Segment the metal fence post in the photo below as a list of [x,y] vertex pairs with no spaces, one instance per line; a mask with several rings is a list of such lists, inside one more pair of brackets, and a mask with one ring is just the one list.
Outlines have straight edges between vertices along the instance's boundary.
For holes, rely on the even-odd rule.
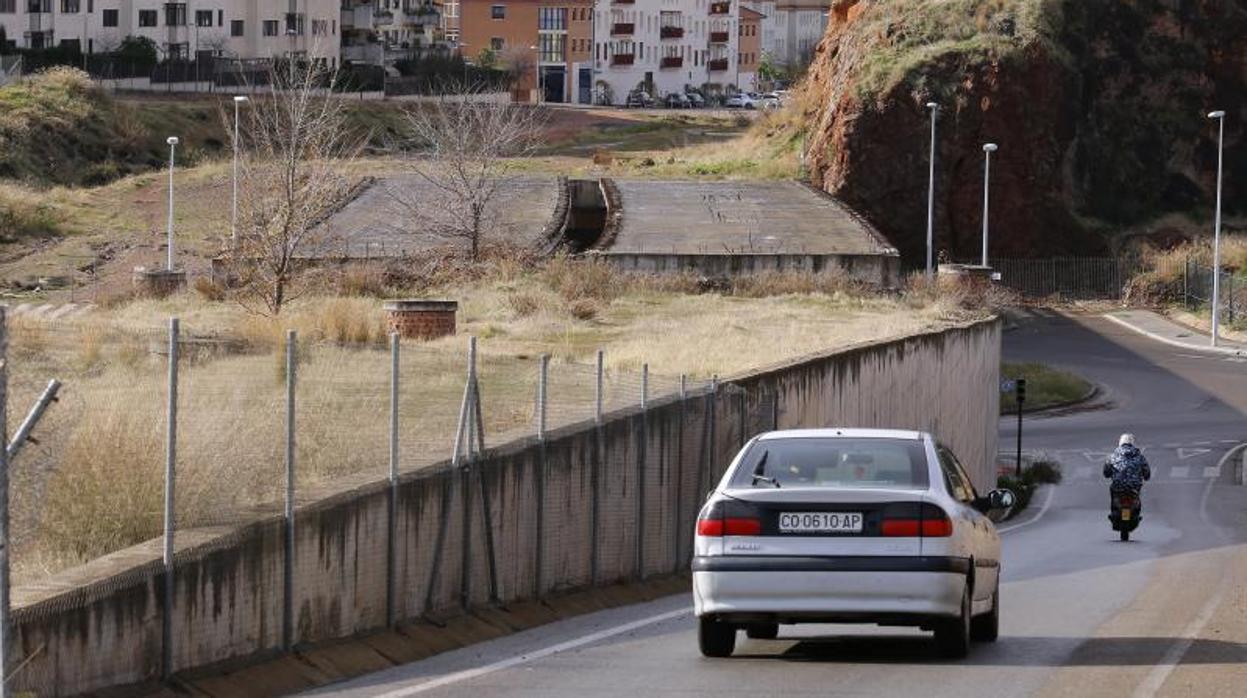
[[634,565],[637,579],[644,579],[645,544],[646,534],[646,504],[645,500],[647,485],[646,471],[648,438],[648,418],[646,408],[646,393],[648,385],[648,364],[643,364],[641,382],[641,410],[637,417],[636,436],[637,440],[636,473],[636,513],[637,517],[635,555]]
[[549,354],[542,354],[539,360],[539,369],[536,414],[536,430],[539,443],[539,458],[535,468],[535,496],[536,518],[534,547],[535,563],[534,586],[534,596],[540,598],[544,591],[544,526],[545,472],[547,464],[547,455],[545,442],[547,417]]
[[643,411],[647,409],[648,404],[649,370],[649,364],[645,362],[642,366],[641,381],[640,407]]
[[1189,285],[1190,261],[1189,257],[1183,262],[1183,308],[1190,309],[1190,292]]
[[673,528],[674,539],[673,552],[673,572],[680,569],[682,560],[681,550],[686,534],[682,529],[683,523],[684,436],[686,413],[686,376],[681,373],[679,385],[679,417],[676,437],[678,445],[676,452],[674,497],[675,524]]
[[[8,662],[11,629],[10,622],[10,589],[9,462],[6,448],[0,448],[0,698],[7,698],[9,681]],[[6,308],[0,305],[0,443],[7,444],[7,346],[8,342]]]
[[595,423],[601,424],[603,411],[604,373],[604,350],[598,349],[596,356],[596,372],[595,405]]
[[172,674],[173,654],[172,650],[173,634],[172,628],[175,588],[174,583],[175,493],[175,475],[177,428],[179,336],[180,324],[178,318],[171,318],[168,327],[168,363],[167,418],[164,506],[163,566],[164,570],[164,602],[162,612],[162,674],[166,678]]
[[286,345],[286,412],[285,435],[285,542],[284,573],[283,614],[283,648],[289,650],[293,644],[294,572],[294,559],[295,553],[294,530],[295,455],[296,375],[297,367],[296,354],[297,334],[295,330],[288,330]]
[[387,624],[392,628],[397,621],[397,531],[399,446],[398,442],[400,379],[400,335],[396,332],[390,335],[391,359],[389,445],[389,485],[387,563]]

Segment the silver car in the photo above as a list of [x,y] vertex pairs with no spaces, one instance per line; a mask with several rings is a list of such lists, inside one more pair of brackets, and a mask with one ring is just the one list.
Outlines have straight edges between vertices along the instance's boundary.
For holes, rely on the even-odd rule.
[[981,498],[953,452],[921,432],[865,429],[822,429],[770,432],[754,438],[739,453],[697,517],[693,565],[693,588],[701,654],[715,658],[731,655],[739,629],[756,639],[775,639],[780,623],[869,623],[931,629],[944,656],[965,657],[971,640],[995,641],[999,622],[1000,541],[994,525],[1014,505],[1013,493],[996,489]]

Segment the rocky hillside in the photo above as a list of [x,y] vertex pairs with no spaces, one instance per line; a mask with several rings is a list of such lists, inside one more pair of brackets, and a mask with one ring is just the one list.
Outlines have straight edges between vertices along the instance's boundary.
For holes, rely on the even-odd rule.
[[1191,223],[1166,232],[1155,222],[1176,211],[1201,221],[1211,211],[1216,169],[1216,129],[1204,115],[1213,108],[1226,109],[1226,208],[1232,213],[1243,205],[1238,194],[1247,192],[1247,142],[1242,137],[1247,95],[1247,2],[1236,0],[835,0],[827,31],[805,85],[810,167],[816,183],[853,203],[890,236],[910,262],[919,263],[924,256],[929,122],[925,102],[941,103],[937,152],[936,230],[939,248],[955,259],[976,259],[981,239],[982,144],[991,140],[1001,146],[992,161],[991,253],[995,256],[1042,256],[1102,253],[1114,249],[1124,232],[1186,233]]

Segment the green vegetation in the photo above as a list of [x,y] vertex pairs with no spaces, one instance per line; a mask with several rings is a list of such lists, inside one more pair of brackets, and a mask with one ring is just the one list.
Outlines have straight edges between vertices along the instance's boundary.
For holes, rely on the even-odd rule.
[[[1026,399],[1024,406],[1028,411],[1076,401],[1086,396],[1092,388],[1090,383],[1077,375],[1038,363],[1003,363],[1001,369],[1001,377],[1012,379],[1026,379]],[[1017,410],[1016,394],[1012,392],[1001,392],[1001,413],[1013,413]]]
[[1062,471],[1059,463],[1048,460],[1038,460],[1028,464],[1024,464],[1020,478],[1014,473],[999,475],[997,487],[1012,491],[1017,499],[1014,507],[1009,514],[1009,518],[1014,517],[1027,508],[1038,486],[1042,484],[1059,484],[1062,479]]

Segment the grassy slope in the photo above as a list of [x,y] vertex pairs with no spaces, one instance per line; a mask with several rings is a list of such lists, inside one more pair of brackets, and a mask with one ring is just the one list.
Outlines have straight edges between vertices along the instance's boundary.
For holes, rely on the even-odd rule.
[[[1026,409],[1033,410],[1074,401],[1083,397],[1091,390],[1091,384],[1077,375],[1038,363],[1003,363],[1001,369],[1002,377],[1013,379],[1026,379]],[[1010,414],[1017,411],[1016,393],[1002,393],[1000,407],[1002,414]]]

